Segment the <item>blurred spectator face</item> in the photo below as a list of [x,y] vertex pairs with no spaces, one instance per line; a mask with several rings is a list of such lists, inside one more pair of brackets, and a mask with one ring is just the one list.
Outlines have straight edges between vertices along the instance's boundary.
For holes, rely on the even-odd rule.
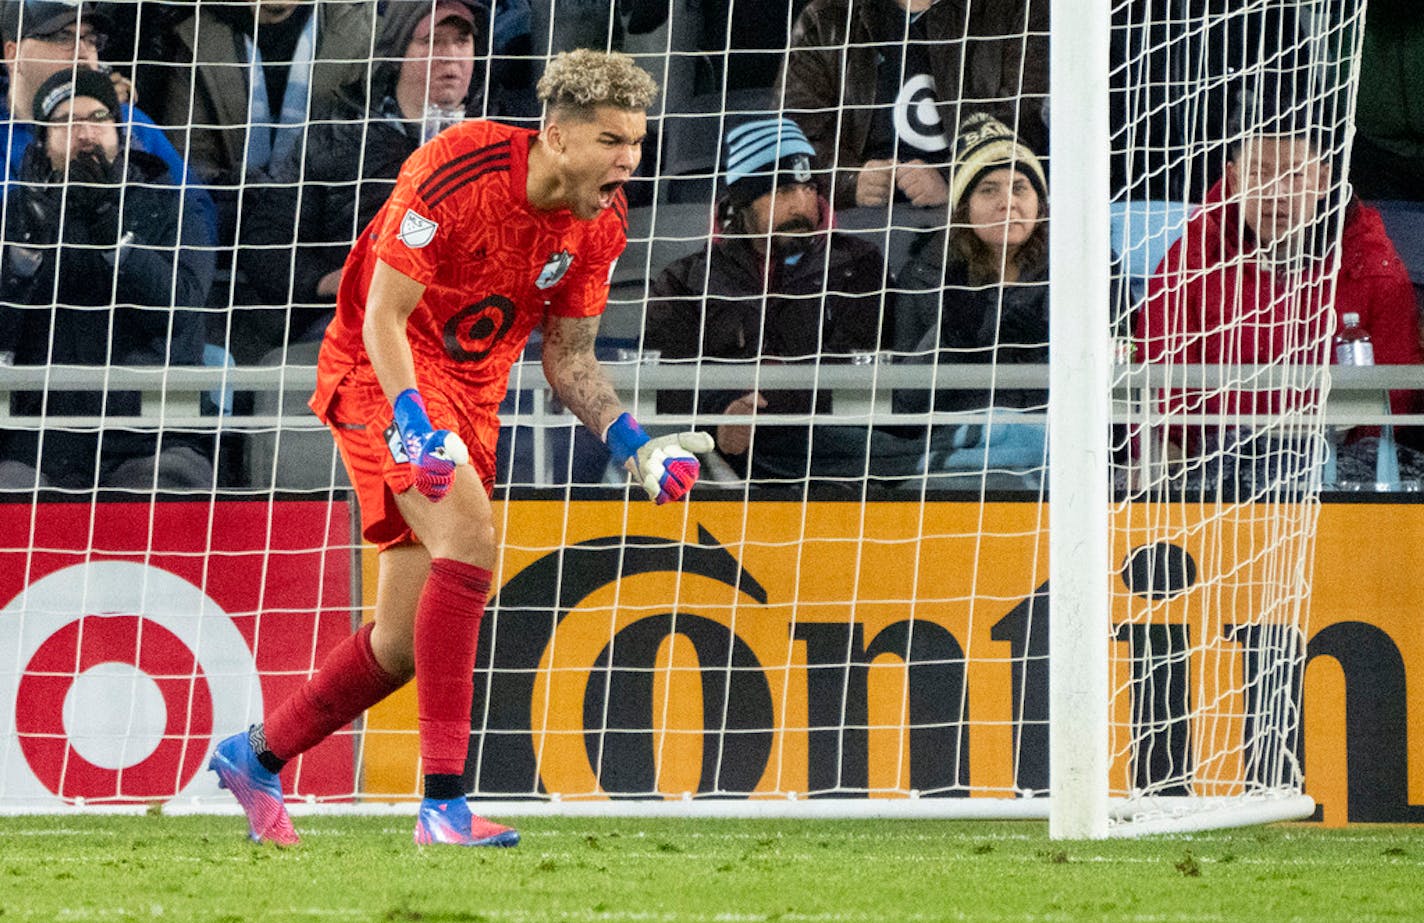
[[[403,87],[425,88],[409,96],[425,99],[428,105],[449,108],[461,106],[467,97],[474,67],[475,38],[471,23],[459,16],[448,15],[431,29],[429,17],[416,27],[405,53],[398,81]],[[403,99],[407,94],[397,93]]]
[[269,24],[282,22],[291,16],[297,7],[301,6],[302,2],[271,2],[271,0],[258,0],[257,7],[258,24]]
[[808,250],[819,225],[820,211],[818,192],[814,184],[787,182],[751,201],[743,210],[742,232],[751,236],[753,245],[761,251],[769,238],[773,252],[788,255]]
[[1016,250],[1032,235],[1040,218],[1040,198],[1031,181],[1023,174],[1009,167],[1002,167],[986,173],[969,192],[967,206],[967,220],[976,236],[986,245],[997,250]]
[[53,168],[57,171],[63,171],[67,163],[76,156],[87,153],[97,154],[111,164],[117,156],[119,139],[115,113],[111,112],[99,101],[89,97],[80,96],[56,106],[46,134],[46,149]]
[[915,14],[922,12],[932,6],[936,0],[896,0],[897,5],[904,10],[910,13]]
[[1263,246],[1292,235],[1312,222],[1331,181],[1331,168],[1308,137],[1263,136],[1247,139],[1226,169],[1229,188],[1240,203],[1243,219]]
[[12,110],[17,116],[28,117],[34,90],[53,74],[62,71],[73,71],[76,67],[98,69],[98,54],[106,44],[107,37],[90,25],[76,21],[50,34],[26,38],[16,42],[6,40],[4,44],[5,60],[11,76]]

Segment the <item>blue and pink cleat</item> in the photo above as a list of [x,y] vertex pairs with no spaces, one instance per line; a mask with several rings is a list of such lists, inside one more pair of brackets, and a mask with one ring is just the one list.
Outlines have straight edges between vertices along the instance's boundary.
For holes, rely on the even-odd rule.
[[231,792],[243,808],[249,823],[249,838],[255,842],[269,842],[282,847],[296,845],[299,841],[285,806],[279,776],[261,765],[251,747],[246,730],[218,743],[208,767],[217,774],[219,786]]
[[419,845],[442,845],[512,847],[519,843],[519,833],[514,829],[494,823],[471,813],[465,797],[445,800],[425,798],[420,805],[414,835],[414,842]]

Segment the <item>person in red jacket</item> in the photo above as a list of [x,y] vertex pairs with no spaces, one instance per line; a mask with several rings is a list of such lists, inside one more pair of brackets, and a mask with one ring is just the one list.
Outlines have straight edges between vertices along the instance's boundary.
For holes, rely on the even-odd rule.
[[[1224,176],[1211,190],[1153,276],[1136,328],[1146,362],[1164,364],[1276,364],[1272,390],[1174,390],[1164,393],[1161,410],[1169,414],[1273,414],[1314,399],[1309,370],[1331,360],[1330,342],[1345,313],[1355,313],[1372,337],[1377,364],[1419,364],[1424,361],[1418,337],[1418,307],[1407,272],[1377,212],[1334,181],[1326,136],[1304,112],[1284,106],[1278,114],[1253,119],[1254,128],[1229,147]],[[1190,456],[1234,440],[1238,428],[1225,424],[1202,423],[1168,428],[1154,450],[1169,458]],[[1395,413],[1416,412],[1420,392],[1392,392]]]

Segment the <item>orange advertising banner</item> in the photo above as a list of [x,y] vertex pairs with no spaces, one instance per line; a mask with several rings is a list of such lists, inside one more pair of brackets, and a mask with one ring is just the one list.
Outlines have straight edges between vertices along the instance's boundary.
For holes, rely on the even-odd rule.
[[[477,795],[502,798],[558,793],[561,798],[818,795],[1014,797],[1047,788],[1047,506],[1034,503],[743,502],[739,499],[666,508],[612,501],[513,501],[498,508],[504,553],[481,639],[467,780]],[[1424,766],[1408,761],[1408,740],[1424,741],[1424,628],[1418,618],[1424,575],[1408,565],[1424,537],[1424,505],[1133,506],[1117,514],[1112,585],[1112,789],[1122,792],[1170,775],[1186,794],[1233,794],[1283,760],[1302,760],[1325,821],[1412,819],[1424,797]],[[413,687],[371,711],[366,726],[364,788],[369,797],[409,796],[419,790]],[[1305,735],[1275,734],[1244,716],[1264,708],[1294,723],[1294,684],[1305,682]],[[1272,666],[1279,645],[1306,645],[1305,675]],[[1310,606],[1309,638],[1289,629],[1301,606]],[[1314,568],[1306,537],[1319,512]],[[368,553],[366,595],[375,586]]]

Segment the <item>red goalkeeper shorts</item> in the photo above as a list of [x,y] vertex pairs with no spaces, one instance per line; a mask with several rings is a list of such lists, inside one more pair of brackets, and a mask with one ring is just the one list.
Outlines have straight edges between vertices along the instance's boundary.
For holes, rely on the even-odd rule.
[[[413,487],[413,477],[408,461],[397,459],[397,452],[405,458],[394,423],[392,407],[371,375],[368,382],[358,373],[352,373],[340,384],[326,414],[360,507],[363,537],[382,549],[416,540],[396,505],[394,497]],[[433,426],[457,433],[469,449],[470,463],[489,494],[494,488],[495,452],[499,428],[495,409],[482,404],[461,404],[457,398],[433,389],[421,391]]]

